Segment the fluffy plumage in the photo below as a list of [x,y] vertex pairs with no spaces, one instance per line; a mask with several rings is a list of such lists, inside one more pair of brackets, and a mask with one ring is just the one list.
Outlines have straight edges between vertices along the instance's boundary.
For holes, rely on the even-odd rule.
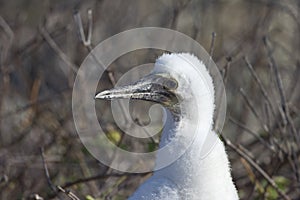
[[[238,200],[237,191],[233,183],[230,172],[230,168],[226,152],[223,144],[218,137],[212,130],[214,105],[214,91],[213,82],[204,64],[191,54],[183,53],[163,54],[156,62],[152,74],[163,73],[168,73],[179,83],[175,93],[183,100],[180,102],[181,114],[179,120],[174,118],[172,112],[166,109],[166,123],[164,127],[160,144],[160,149],[174,140],[179,140],[183,147],[193,136],[192,131],[196,131],[196,135],[192,143],[184,154],[172,164],[162,169],[155,171],[152,177],[145,181],[128,200],[175,200],[179,199],[196,200],[213,200],[217,199],[228,200]],[[165,158],[166,154],[161,155],[157,154],[157,162],[162,162]],[[169,149],[169,153],[173,154],[181,145]],[[210,147],[213,143],[213,148]]]

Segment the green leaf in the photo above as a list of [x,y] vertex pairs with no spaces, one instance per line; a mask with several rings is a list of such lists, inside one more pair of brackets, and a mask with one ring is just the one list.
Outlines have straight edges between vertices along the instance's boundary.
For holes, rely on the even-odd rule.
[[107,137],[112,143],[117,144],[119,143],[121,139],[121,135],[118,131],[114,130],[112,130],[107,133]]
[[95,200],[92,196],[88,195],[84,198],[86,198],[86,200]]

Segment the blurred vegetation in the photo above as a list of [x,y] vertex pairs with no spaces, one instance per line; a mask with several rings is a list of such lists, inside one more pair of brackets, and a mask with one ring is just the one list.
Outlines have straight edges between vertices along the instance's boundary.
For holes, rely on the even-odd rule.
[[[78,36],[78,31],[74,18],[75,11],[81,14],[84,28],[88,26],[88,9],[92,10],[93,29],[91,47],[115,34],[135,27],[156,26],[174,29],[188,35],[198,41],[208,52],[211,48],[212,32],[216,32],[213,57],[224,76],[228,104],[227,111],[227,120],[224,127],[223,135],[232,166],[233,177],[242,199],[283,199],[281,192],[291,199],[300,199],[300,153],[299,140],[300,118],[299,114],[300,90],[300,0],[280,0],[182,0],[178,1],[166,0],[149,1],[145,0],[89,0],[85,1],[75,0],[60,1],[56,0],[28,0],[8,1],[0,0],[0,189],[0,199],[72,199],[71,193],[82,199],[125,199],[151,174],[122,174],[104,166],[91,156],[81,143],[75,129],[71,111],[72,88],[77,69],[89,52],[89,47],[82,44]],[[144,63],[154,62],[160,51],[137,51],[122,57],[110,66],[110,70],[117,79],[131,67]],[[120,131],[113,122],[107,101],[96,107],[102,110],[98,120],[106,127],[109,139],[125,149],[132,148],[139,150],[139,146],[130,147],[128,139],[122,137]],[[141,143],[146,150],[153,151],[157,146],[157,140]],[[73,193],[55,192],[48,180],[55,184],[69,190]],[[108,77],[103,77],[104,87],[112,87]],[[47,181],[44,163],[48,165],[49,176]],[[44,162],[40,154],[43,147]],[[250,162],[255,161],[256,167]]]

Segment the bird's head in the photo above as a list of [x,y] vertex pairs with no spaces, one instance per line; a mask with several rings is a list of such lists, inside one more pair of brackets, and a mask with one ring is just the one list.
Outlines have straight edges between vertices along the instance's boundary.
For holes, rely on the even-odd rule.
[[170,54],[165,54],[157,59],[153,71],[148,75],[134,83],[124,86],[116,87],[112,89],[103,91],[99,93],[94,97],[97,99],[103,99],[107,100],[118,99],[130,99],[143,100],[158,103],[171,111],[171,113],[177,116],[180,115],[182,104],[185,104],[185,107],[190,106],[194,106],[198,103],[195,102],[196,96],[204,96],[209,93],[213,95],[208,95],[210,98],[210,102],[213,111],[214,100],[213,99],[214,92],[211,78],[208,73],[203,63],[194,56],[187,53],[174,53]]

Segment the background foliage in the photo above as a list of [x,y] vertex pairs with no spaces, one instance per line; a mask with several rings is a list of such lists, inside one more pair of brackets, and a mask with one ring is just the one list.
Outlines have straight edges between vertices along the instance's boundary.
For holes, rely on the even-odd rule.
[[[89,0],[85,1],[73,0],[60,1],[56,0],[30,0],[8,1],[0,0],[0,182],[0,199],[108,199],[125,199],[151,174],[124,174],[105,167],[91,156],[82,145],[76,133],[72,116],[71,105],[72,87],[77,69],[92,47],[107,38],[122,31],[136,27],[151,26],[165,27],[180,31],[195,39],[209,51],[223,74],[226,87],[228,104],[227,117],[223,132],[223,139],[226,144],[232,167],[233,177],[242,199],[300,199],[300,158],[299,137],[300,119],[299,115],[300,89],[299,79],[300,75],[300,0],[280,0],[215,0],[211,1],[189,0],[174,1],[170,0],[149,1],[145,0],[113,0]],[[108,75],[112,75],[117,80],[129,68],[138,64],[152,62],[162,52],[154,51],[137,51],[124,56],[111,65]],[[100,121],[106,128],[110,139],[124,148],[141,148],[137,146],[131,147],[113,122],[107,103],[97,105],[103,114],[98,116]],[[91,8],[93,25],[91,43],[83,44],[78,36],[79,12],[86,33],[89,21],[88,12]],[[157,140],[143,145],[150,150],[155,149]],[[106,89],[112,86],[107,75],[103,80]],[[49,169],[49,177],[45,175],[45,169]],[[72,192],[63,192],[63,188]],[[62,186],[60,190],[54,186]],[[212,36],[213,31],[217,36]]]

